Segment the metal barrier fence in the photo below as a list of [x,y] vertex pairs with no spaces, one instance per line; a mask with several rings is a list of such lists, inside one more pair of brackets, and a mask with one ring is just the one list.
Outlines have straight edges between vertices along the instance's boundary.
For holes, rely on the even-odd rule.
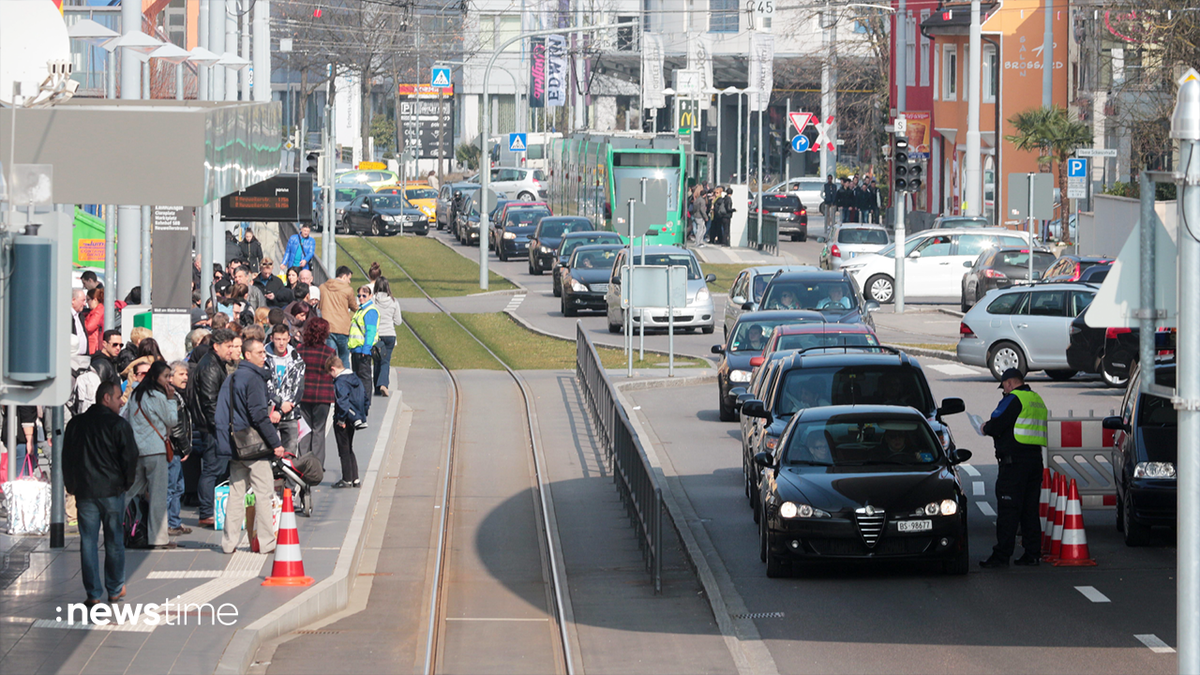
[[764,250],[774,255],[778,255],[778,220],[773,214],[765,213],[762,216],[762,232],[759,231],[757,215],[748,215],[747,220],[748,245],[759,250]]
[[1073,417],[1073,411],[1068,411],[1068,417],[1049,417],[1046,467],[1075,479],[1077,484],[1083,508],[1116,508],[1116,487],[1114,473],[1113,431],[1102,429],[1102,417]]
[[[309,267],[313,273],[315,285],[319,286],[329,279],[326,269],[320,257],[320,250],[318,249]],[[290,222],[278,222],[279,239],[283,249],[286,253],[286,246],[287,242],[293,234],[299,233],[299,227],[300,223]],[[282,254],[280,258],[282,261]]]
[[587,407],[598,434],[620,495],[625,505],[654,584],[655,594],[661,593],[662,559],[663,553],[662,520],[663,504],[661,490],[641,443],[633,429],[627,413],[618,401],[614,387],[607,375],[592,342],[577,322],[577,378],[583,390]]

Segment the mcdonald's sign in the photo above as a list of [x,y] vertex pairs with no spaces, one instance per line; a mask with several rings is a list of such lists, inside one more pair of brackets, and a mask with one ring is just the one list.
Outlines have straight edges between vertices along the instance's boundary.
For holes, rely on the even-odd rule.
[[699,102],[693,99],[679,99],[677,109],[678,118],[676,126],[677,130],[677,135],[681,137],[691,137],[695,129],[699,127],[700,121],[700,117]]

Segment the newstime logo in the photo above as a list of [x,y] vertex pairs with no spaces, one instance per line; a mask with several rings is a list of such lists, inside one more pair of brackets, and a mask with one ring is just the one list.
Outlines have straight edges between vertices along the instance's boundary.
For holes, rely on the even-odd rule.
[[162,603],[110,604],[98,604],[90,606],[84,603],[71,603],[66,605],[66,616],[64,620],[62,605],[56,608],[58,622],[65,622],[69,625],[122,626],[136,625],[153,627],[161,625],[171,626],[204,625],[229,627],[237,623],[239,615],[237,607],[231,603],[224,603],[215,607],[210,603],[183,603],[166,600]]

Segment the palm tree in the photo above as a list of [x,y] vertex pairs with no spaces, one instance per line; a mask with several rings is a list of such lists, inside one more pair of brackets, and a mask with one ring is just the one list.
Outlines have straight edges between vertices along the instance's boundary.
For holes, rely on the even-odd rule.
[[1064,202],[1067,191],[1067,160],[1078,148],[1092,144],[1092,131],[1088,125],[1071,117],[1065,109],[1057,106],[1051,106],[1027,110],[1016,114],[1008,120],[1018,133],[1004,137],[1019,150],[1039,152],[1038,165],[1043,170],[1048,172],[1052,161],[1058,163],[1058,183],[1060,192],[1061,240],[1069,241],[1069,216]]

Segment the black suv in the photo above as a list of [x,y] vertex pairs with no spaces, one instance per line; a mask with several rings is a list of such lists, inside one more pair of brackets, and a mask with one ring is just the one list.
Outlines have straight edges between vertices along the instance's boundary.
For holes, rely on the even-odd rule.
[[[867,325],[874,331],[875,325],[869,313],[880,308],[876,301],[865,301],[849,272],[812,269],[801,271],[779,271],[772,278],[763,291],[757,310],[812,310],[820,312],[828,322],[859,323]],[[755,309],[752,303],[748,302],[742,308],[747,311]]]
[[894,405],[912,407],[927,419],[945,450],[954,449],[954,443],[949,427],[942,422],[942,416],[963,412],[966,404],[959,398],[947,398],[937,405],[919,363],[907,354],[889,347],[871,347],[870,351],[853,347],[815,347],[784,354],[778,361],[767,380],[757,391],[764,398],[745,401],[740,409],[744,417],[756,418],[754,425],[748,425],[751,443],[743,442],[743,468],[747,494],[757,523],[759,516],[761,473],[753,459],[760,451],[774,457],[781,436],[789,420],[798,410],[835,405]]

